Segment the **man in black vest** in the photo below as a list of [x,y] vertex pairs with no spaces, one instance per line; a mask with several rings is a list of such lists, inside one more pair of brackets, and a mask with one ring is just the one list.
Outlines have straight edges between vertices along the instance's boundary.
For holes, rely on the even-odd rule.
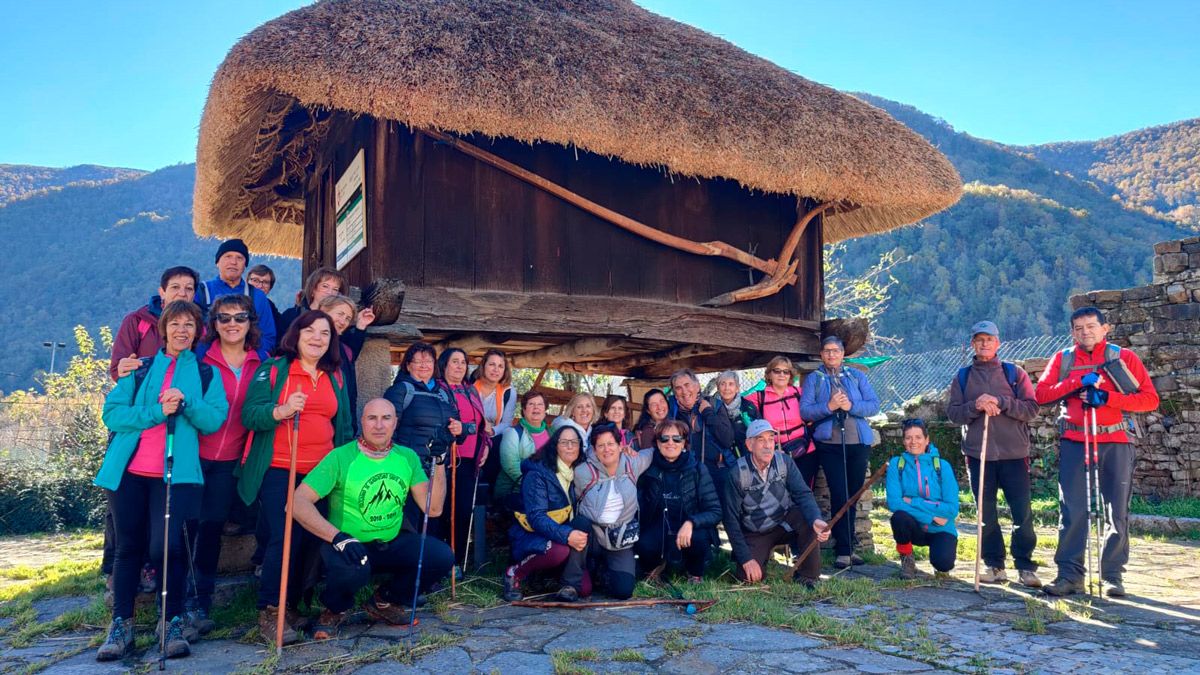
[[[726,476],[723,521],[736,564],[735,573],[739,579],[753,583],[764,579],[763,568],[775,546],[788,543],[804,551],[814,536],[822,543],[829,538],[830,532],[812,493],[791,458],[784,453],[776,451],[776,432],[766,420],[759,419],[752,422],[747,429],[747,445],[750,453],[736,461]],[[820,549],[814,549],[793,575],[793,580],[811,587],[819,577],[821,564]]]
[[[1002,489],[1011,511],[1012,522],[1011,551],[1020,582],[1027,587],[1040,588],[1042,584],[1036,574],[1037,564],[1031,559],[1036,543],[1031,510],[1030,445],[1029,423],[1038,413],[1032,382],[1026,372],[1014,364],[1002,362],[996,355],[1000,345],[999,332],[995,322],[978,321],[971,329],[971,345],[975,353],[972,364],[959,371],[952,383],[948,413],[950,420],[967,428],[962,447],[967,459],[972,491],[982,512],[982,568],[979,579],[984,583],[1002,583],[1007,581],[1003,535],[998,521],[997,508],[998,489]],[[982,502],[978,502],[980,494],[979,484],[980,460],[985,418],[989,424],[988,442]]]

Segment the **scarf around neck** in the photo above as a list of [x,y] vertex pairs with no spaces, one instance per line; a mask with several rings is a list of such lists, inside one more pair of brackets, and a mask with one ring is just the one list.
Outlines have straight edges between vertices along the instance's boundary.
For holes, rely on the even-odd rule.
[[556,476],[565,493],[570,494],[570,490],[574,477],[574,468],[565,463],[561,459],[557,459],[557,467]]

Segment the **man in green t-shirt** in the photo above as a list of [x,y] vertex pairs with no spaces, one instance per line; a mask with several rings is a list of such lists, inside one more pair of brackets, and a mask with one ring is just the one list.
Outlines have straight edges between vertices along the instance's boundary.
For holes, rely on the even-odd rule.
[[[397,423],[394,405],[381,397],[368,402],[361,415],[362,437],[331,451],[306,477],[295,493],[294,517],[305,529],[324,541],[320,551],[326,568],[326,586],[320,597],[325,607],[313,631],[314,639],[334,638],[345,614],[353,605],[356,592],[371,582],[372,573],[391,573],[391,581],[381,586],[364,608],[370,617],[396,625],[407,623],[408,612],[401,604],[410,605],[418,566],[419,534],[401,532],[404,502],[410,497],[423,511],[429,498],[428,517],[440,516],[446,493],[444,457],[434,463],[432,484],[424,472],[417,454],[410,448],[394,445],[391,439]],[[447,575],[454,562],[450,547],[431,536],[425,543],[420,584],[422,592]],[[328,517],[323,516],[315,503],[327,498]]]

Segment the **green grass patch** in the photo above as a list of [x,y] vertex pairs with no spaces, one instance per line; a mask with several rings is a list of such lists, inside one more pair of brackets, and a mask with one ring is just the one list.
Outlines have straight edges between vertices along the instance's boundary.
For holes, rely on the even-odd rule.
[[594,672],[580,664],[584,662],[596,662],[600,660],[600,656],[597,650],[590,648],[585,649],[557,651],[551,653],[553,669],[556,675],[584,675]]
[[79,595],[95,595],[104,593],[104,579],[99,575],[100,559],[81,561],[63,560],[40,567],[17,566],[0,570],[0,579],[8,580],[0,588],[0,603],[18,599],[37,600],[46,598]]
[[612,655],[611,660],[615,662],[636,663],[642,663],[647,661],[646,657],[640,651],[630,648],[626,648],[618,651]]
[[1136,496],[1131,500],[1130,513],[1178,518],[1195,518],[1200,519],[1200,498],[1190,497],[1179,497],[1163,499],[1159,499]]
[[1046,625],[1066,620],[1069,613],[1063,610],[1067,607],[1065,602],[1060,600],[1051,605],[1033,597],[1025,597],[1026,616],[1015,619],[1011,625],[1016,630],[1040,635],[1046,633]]

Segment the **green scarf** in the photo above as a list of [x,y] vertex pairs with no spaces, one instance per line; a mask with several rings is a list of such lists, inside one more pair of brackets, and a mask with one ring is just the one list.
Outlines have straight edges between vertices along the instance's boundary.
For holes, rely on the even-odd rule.
[[546,431],[546,425],[544,420],[540,426],[536,427],[529,424],[525,419],[521,419],[520,424],[531,434],[537,433],[541,433]]

